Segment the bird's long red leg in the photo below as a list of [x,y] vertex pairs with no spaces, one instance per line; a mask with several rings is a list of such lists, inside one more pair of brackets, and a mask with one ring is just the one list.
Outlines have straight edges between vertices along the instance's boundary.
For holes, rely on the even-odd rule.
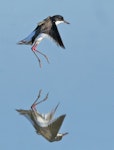
[[36,105],[37,105],[43,102],[48,99],[48,97],[49,93],[48,92],[44,99],[36,103]]
[[[38,97],[36,99],[33,104],[32,104],[31,109],[36,111],[36,105],[40,104],[41,103],[48,99],[48,92],[45,98],[42,100],[38,102],[37,102],[41,95],[42,90],[39,91]],[[37,103],[36,103],[37,102]]]
[[35,55],[39,63],[39,66],[42,67],[41,60],[40,59],[35,52],[36,52],[36,49],[37,45],[33,45],[31,49],[32,49],[32,51]]
[[41,66],[41,61],[39,57],[37,56],[35,52],[37,52],[41,54],[43,56],[44,56],[48,63],[49,63],[48,57],[44,54],[38,50],[37,49],[37,45],[39,44],[34,44],[31,49],[32,49],[33,52],[37,58],[39,62],[40,68]]
[[39,53],[43,56],[44,56],[48,63],[49,63],[49,60],[47,56],[41,52],[37,50],[35,51]]
[[41,95],[42,90],[40,90],[38,95],[36,99],[32,105],[31,108],[32,110],[36,110],[36,107],[37,103],[36,103],[40,97]]

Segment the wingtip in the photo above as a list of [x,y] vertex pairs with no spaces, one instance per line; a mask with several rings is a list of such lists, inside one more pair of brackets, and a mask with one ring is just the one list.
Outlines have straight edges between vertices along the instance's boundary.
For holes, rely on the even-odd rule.
[[63,45],[60,46],[64,49],[65,49],[65,46]]
[[15,111],[17,111],[20,115],[21,113],[20,109],[15,109]]
[[63,49],[65,49],[65,46],[63,46]]
[[59,117],[65,118],[66,116],[66,114],[64,114]]

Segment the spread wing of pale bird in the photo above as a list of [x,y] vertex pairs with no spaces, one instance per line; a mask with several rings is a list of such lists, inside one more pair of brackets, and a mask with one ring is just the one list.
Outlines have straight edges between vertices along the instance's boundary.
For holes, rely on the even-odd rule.
[[64,23],[69,24],[69,22],[65,21],[63,17],[59,15],[55,15],[55,16],[50,17],[52,16],[50,16],[43,20],[42,22],[38,23],[37,27],[33,30],[33,32],[24,39],[18,42],[18,44],[32,45],[32,48],[31,48],[33,52],[37,58],[39,62],[40,68],[41,66],[41,61],[37,54],[36,54],[37,52],[45,57],[48,63],[49,63],[48,57],[44,54],[38,50],[37,51],[37,47],[42,40],[47,37],[49,37],[55,41],[57,45],[63,48],[65,48],[65,47],[62,41],[61,37],[57,28],[57,25],[61,23]]

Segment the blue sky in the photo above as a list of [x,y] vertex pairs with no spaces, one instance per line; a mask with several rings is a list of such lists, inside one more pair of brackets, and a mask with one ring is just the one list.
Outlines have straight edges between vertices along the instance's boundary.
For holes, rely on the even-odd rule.
[[[89,0],[73,1],[69,0],[65,1],[41,0],[43,1],[34,0],[30,1],[4,0],[0,6],[0,16],[1,20],[0,27],[0,93],[0,116],[1,120],[0,131],[1,138],[0,142],[0,146],[3,150],[12,149],[29,149],[27,150],[36,149],[52,149],[56,150],[60,149],[89,150],[101,150],[114,149],[114,71],[114,8],[113,10],[114,2],[111,0]],[[56,116],[66,113],[67,115],[63,124],[60,130],[62,133],[67,131],[70,133],[59,142],[50,143],[35,133],[34,129],[26,119],[18,114],[15,110],[17,108],[29,109],[38,94],[39,89],[43,89],[42,98],[49,91],[49,100],[39,106],[39,110],[44,113],[50,111],[59,101],[60,103]],[[45,39],[39,46],[39,50],[40,50],[49,56],[50,64],[47,63],[45,59],[41,56],[43,68],[40,69],[37,61],[29,46],[20,46],[15,43],[27,36],[36,27],[37,23],[41,21],[49,15],[54,15],[56,14],[63,15],[65,19],[71,23],[70,25],[62,24],[58,26],[58,28],[66,48],[65,50],[58,47],[52,41]]]

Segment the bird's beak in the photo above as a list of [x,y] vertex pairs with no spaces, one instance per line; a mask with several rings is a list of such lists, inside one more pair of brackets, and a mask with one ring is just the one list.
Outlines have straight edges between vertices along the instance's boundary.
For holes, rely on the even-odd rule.
[[63,136],[67,135],[69,133],[67,132],[62,134],[64,135]]
[[71,24],[65,20],[64,19],[64,23],[69,24]]

